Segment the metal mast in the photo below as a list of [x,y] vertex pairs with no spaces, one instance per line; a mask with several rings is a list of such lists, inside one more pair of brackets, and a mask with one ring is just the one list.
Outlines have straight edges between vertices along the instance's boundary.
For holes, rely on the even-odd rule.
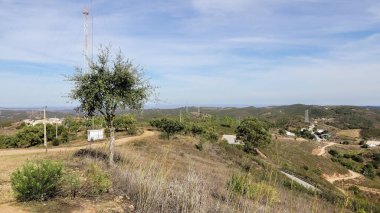
[[87,73],[88,65],[88,20],[89,10],[86,8],[83,9],[84,21],[84,63],[83,72],[86,73]]
[[311,122],[309,120],[309,110],[305,110],[305,122],[307,123]]

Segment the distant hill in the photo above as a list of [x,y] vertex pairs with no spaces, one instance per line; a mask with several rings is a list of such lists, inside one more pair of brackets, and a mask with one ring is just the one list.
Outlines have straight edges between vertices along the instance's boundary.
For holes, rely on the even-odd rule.
[[236,119],[243,119],[252,116],[259,117],[268,121],[276,125],[282,125],[289,122],[294,121],[302,122],[304,119],[305,110],[309,110],[310,119],[324,118],[328,119],[330,118],[329,124],[342,129],[355,129],[380,128],[380,107],[356,106],[328,106],[308,105],[297,104],[293,105],[260,107],[245,107],[241,108],[233,107],[187,107],[189,108],[184,107],[173,109],[146,109],[143,113],[143,118],[148,119],[165,116],[170,117],[178,117],[181,111],[184,115],[187,112],[198,112],[198,110],[202,113],[208,114],[216,117],[229,116]]

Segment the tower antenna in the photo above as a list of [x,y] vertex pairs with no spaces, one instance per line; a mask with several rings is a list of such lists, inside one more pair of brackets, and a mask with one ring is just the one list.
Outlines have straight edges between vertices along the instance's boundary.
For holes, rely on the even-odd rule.
[[88,20],[89,10],[85,7],[82,12],[84,16],[84,63],[83,72],[86,73],[87,73],[88,63]]

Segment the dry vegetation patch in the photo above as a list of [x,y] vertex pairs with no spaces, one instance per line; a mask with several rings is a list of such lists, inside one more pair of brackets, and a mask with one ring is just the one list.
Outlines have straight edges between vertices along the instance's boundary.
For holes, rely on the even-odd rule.
[[360,138],[360,133],[361,129],[349,129],[347,130],[341,130],[336,133],[337,136],[342,137],[346,137],[352,139],[356,139]]

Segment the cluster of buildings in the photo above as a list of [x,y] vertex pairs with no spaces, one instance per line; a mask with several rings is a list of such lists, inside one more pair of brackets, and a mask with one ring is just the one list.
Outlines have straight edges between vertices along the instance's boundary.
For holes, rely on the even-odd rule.
[[[46,120],[46,124],[59,125],[61,125],[63,123],[63,119],[57,118],[47,118]],[[39,120],[25,119],[21,122],[23,122],[27,125],[31,125],[34,126],[38,124],[44,124],[44,120],[43,119]]]

